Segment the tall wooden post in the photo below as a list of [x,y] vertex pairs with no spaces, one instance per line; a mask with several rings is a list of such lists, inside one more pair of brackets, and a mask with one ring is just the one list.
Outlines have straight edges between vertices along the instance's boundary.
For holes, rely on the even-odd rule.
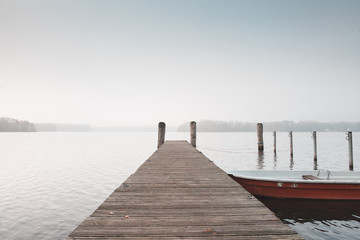
[[349,170],[353,171],[353,149],[352,136],[352,132],[348,132],[347,135],[347,139],[349,143],[348,146],[349,144]]
[[190,141],[192,146],[196,148],[196,122],[194,121],[193,120],[190,124],[190,139],[191,137]]
[[314,131],[312,132],[312,136],[314,147],[314,161],[317,161],[317,138],[316,131]]
[[263,135],[263,125],[262,123],[258,123],[257,126],[257,130],[258,146],[258,151],[262,152],[264,150]]
[[273,132],[274,142],[274,153],[276,153],[276,131]]
[[294,132],[290,131],[289,133],[290,141],[290,156],[293,157],[293,134],[292,133]]
[[163,122],[159,122],[158,127],[158,146],[157,146],[158,148],[164,143],[165,139],[165,134],[166,124]]

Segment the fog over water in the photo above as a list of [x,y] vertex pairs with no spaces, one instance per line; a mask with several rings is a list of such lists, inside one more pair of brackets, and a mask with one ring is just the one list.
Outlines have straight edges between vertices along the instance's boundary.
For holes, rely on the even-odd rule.
[[156,125],[160,120],[176,127],[186,121],[206,119],[260,122],[287,120],[302,121],[306,120],[325,121],[359,121],[360,112],[354,110],[360,99],[358,92],[360,88],[360,2],[351,0],[285,1],[243,0],[239,1],[199,0],[152,1],[142,0],[127,1],[65,0],[48,1],[44,0],[0,0],[0,106],[1,116],[27,120],[31,122],[89,124],[95,126],[121,126]]

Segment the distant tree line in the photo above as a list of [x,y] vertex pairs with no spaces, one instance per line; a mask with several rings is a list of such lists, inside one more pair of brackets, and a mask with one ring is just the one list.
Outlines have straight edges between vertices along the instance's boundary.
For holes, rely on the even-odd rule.
[[9,118],[4,117],[0,117],[0,132],[34,132],[36,131],[36,127],[35,124],[25,121]]
[[91,131],[93,130],[91,126],[90,125],[80,124],[65,124],[43,123],[32,123],[28,121],[24,121],[5,117],[0,117],[0,132],[46,132],[69,131]]
[[[278,122],[263,122],[263,127],[264,131],[277,131],[281,132],[292,131],[300,132],[315,131],[323,132],[328,131],[336,132],[347,131],[360,131],[360,122],[327,122],[305,121],[296,122],[292,121],[280,121]],[[197,124],[197,131],[202,132],[251,132],[256,131],[256,127],[257,123],[253,122],[226,121],[201,120]],[[189,122],[186,122],[178,127],[178,131],[182,132],[189,131]]]
[[36,123],[36,125],[37,131],[42,132],[84,132],[91,131],[93,130],[91,126],[90,125],[80,124],[65,124],[45,123]]

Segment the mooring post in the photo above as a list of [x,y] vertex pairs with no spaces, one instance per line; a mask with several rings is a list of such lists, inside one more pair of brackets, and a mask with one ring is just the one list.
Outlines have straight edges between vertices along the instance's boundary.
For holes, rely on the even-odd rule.
[[274,153],[276,153],[276,131],[273,131],[274,143]]
[[158,149],[165,141],[165,134],[166,124],[163,122],[159,122],[158,127],[158,147],[157,145]]
[[348,146],[349,144],[349,170],[353,171],[353,149],[352,136],[352,132],[350,131],[348,132],[347,133],[347,139],[349,143]]
[[312,132],[312,136],[314,147],[314,161],[317,161],[317,138],[316,131],[314,131]]
[[196,148],[196,122],[194,121],[193,120],[190,124],[190,137],[191,137],[190,141],[192,146]]
[[294,132],[290,131],[289,130],[290,144],[290,156],[293,157],[293,134],[292,133]]
[[258,151],[262,152],[264,150],[263,135],[263,124],[261,123],[257,123],[257,129],[258,145]]

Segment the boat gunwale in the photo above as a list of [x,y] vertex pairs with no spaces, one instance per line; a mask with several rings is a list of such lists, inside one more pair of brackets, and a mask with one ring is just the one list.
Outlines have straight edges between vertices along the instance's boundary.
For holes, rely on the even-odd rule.
[[[310,180],[301,179],[302,175],[306,175],[308,174],[313,175],[313,173],[318,171],[286,171],[264,170],[245,170],[243,171],[234,171],[227,173],[230,175],[235,176],[233,177],[239,178],[258,181],[275,182],[288,182],[293,183],[316,184],[351,184],[353,185],[360,184],[360,177],[360,172],[350,172],[350,173],[354,173],[351,175],[356,175],[356,173],[358,173],[359,179],[359,180],[349,179],[331,179],[331,175],[330,174],[330,179]],[[263,172],[261,171],[265,171],[269,173],[273,172],[274,173],[278,173],[280,172],[285,173],[289,172],[302,174],[297,177],[292,178],[288,176],[287,176],[283,178],[279,177],[259,176],[253,176],[245,175],[246,173],[259,172]],[[344,171],[334,171],[332,172],[341,173],[347,173]],[[239,174],[239,173],[243,173],[244,174]]]

